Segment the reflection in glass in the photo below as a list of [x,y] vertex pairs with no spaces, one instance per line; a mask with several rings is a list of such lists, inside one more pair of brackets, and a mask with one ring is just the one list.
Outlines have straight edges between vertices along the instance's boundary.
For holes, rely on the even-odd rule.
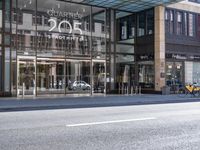
[[61,94],[62,93],[64,94],[65,85],[64,70],[64,60],[52,60],[54,59],[46,61],[44,60],[38,60],[37,63],[37,86],[38,94],[53,93]]
[[166,85],[170,87],[171,87],[171,91],[176,91],[179,86],[180,88],[183,84],[183,66],[181,62],[167,62],[166,65]]
[[13,45],[18,48],[17,53],[18,51],[18,55],[33,56],[35,55],[35,47],[36,41],[35,32],[36,26],[32,23],[33,21],[32,19],[35,14],[36,4],[36,0],[31,0],[31,3],[28,2],[30,1],[18,0],[18,8],[13,8],[13,19],[12,21],[14,25],[17,23],[17,29],[18,27],[17,33],[18,34],[14,36],[13,41]]
[[18,69],[18,95],[35,95],[35,63],[33,59],[27,59],[29,58],[25,59],[25,58],[18,61],[18,67],[17,65]]
[[83,61],[67,60],[66,65],[66,81],[67,93],[88,93],[91,89],[92,86],[90,84],[90,62],[88,61]]
[[143,88],[154,88],[154,67],[153,63],[152,65],[147,62],[143,64],[139,64],[139,69],[138,67],[139,71],[139,85]]
[[147,20],[147,34],[149,35],[154,33],[154,10],[152,9],[146,12]]
[[94,58],[103,59],[104,57],[103,52],[104,54],[106,50],[105,45],[106,47],[105,41],[106,35],[105,14],[105,10],[103,8],[99,8],[93,7],[92,10],[93,14],[95,11],[95,15],[93,15],[93,28],[92,32],[93,30],[92,36],[93,34],[92,41],[92,45],[93,49],[92,54]]
[[145,34],[145,19],[146,21],[145,17],[145,13],[140,13],[138,17],[139,17],[139,23],[138,27],[139,25],[138,30],[138,36],[144,36]]
[[193,65],[193,83],[200,85],[200,63],[194,62]]
[[177,35],[181,35],[183,32],[183,16],[182,12],[177,12]]

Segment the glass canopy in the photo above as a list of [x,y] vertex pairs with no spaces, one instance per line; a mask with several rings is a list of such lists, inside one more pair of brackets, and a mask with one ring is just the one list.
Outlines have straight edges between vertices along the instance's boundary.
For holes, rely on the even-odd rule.
[[81,3],[91,5],[102,7],[111,8],[120,10],[124,11],[137,12],[146,9],[154,7],[160,5],[166,5],[179,2],[185,0],[61,0],[64,1],[69,1],[77,3]]

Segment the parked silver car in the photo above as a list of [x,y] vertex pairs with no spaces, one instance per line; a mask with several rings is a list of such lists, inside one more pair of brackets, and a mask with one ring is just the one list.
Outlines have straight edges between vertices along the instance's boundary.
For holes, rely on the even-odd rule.
[[91,86],[87,83],[84,81],[75,81],[72,83],[71,84],[69,87],[70,90],[90,90],[91,88]]

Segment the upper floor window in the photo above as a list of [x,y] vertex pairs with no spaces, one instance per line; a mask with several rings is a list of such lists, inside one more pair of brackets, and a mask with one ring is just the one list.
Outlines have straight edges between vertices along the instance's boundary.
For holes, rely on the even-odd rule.
[[198,16],[198,27],[197,25],[198,29],[198,36],[200,39],[200,13]]
[[182,12],[177,12],[177,35],[181,35],[183,32],[183,16]]
[[191,13],[189,13],[189,18],[188,22],[189,28],[189,36],[193,37],[194,35],[195,37],[195,15]]
[[134,14],[130,15],[129,15],[125,17],[118,19],[119,31],[120,31],[119,34],[119,40],[123,40],[132,39],[135,37],[136,27],[136,18]]
[[127,21],[125,20],[121,22],[121,39],[123,40],[127,39]]
[[154,11],[152,10],[149,11],[148,10],[146,14],[147,18],[147,33],[148,35],[153,34],[154,30]]
[[139,16],[138,23],[138,36],[144,36],[145,34],[145,21],[146,21],[145,17],[145,13],[143,13],[139,14],[138,18]]
[[135,34],[135,26],[136,22],[135,19],[135,15],[132,15],[128,17],[128,37],[129,39],[134,38]]
[[165,20],[168,21],[169,19],[169,10],[166,10],[165,13]]
[[174,32],[174,11],[172,10],[170,10],[170,24],[169,31],[172,35]]
[[50,22],[48,20],[51,18],[48,16],[44,16],[44,25],[46,26],[50,26]]
[[170,21],[169,22],[170,18],[170,14],[168,9],[166,9],[165,12],[165,29],[166,33],[169,33]]
[[16,11],[14,11],[12,17],[12,22],[14,23],[23,24],[23,13],[19,12],[18,14]]
[[39,25],[42,25],[42,15],[39,15],[38,13],[37,18],[34,14],[32,17],[33,25],[37,25],[35,24]]
[[[199,33],[200,31],[200,17],[198,21],[198,15],[194,13],[178,10],[166,9],[165,14],[165,29],[166,33],[174,34],[179,35],[183,35],[192,37],[196,37]],[[198,24],[199,26],[197,26]]]
[[184,16],[184,33],[187,37],[188,33],[188,15],[185,11]]

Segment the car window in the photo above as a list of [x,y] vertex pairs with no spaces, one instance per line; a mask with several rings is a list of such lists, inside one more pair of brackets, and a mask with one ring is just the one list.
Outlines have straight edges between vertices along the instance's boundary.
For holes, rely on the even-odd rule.
[[83,81],[81,83],[83,84],[87,84]]

